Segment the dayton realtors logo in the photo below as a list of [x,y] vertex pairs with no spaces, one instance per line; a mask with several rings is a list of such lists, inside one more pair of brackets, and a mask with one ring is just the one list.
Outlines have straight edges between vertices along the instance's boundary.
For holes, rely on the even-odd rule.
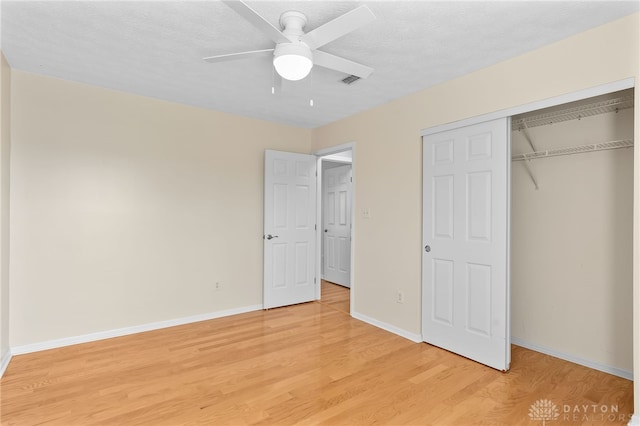
[[557,419],[560,415],[557,407],[552,401],[545,399],[541,399],[532,404],[529,410],[529,417],[533,420],[538,421],[542,421],[543,426],[546,424],[546,421],[552,421]]
[[550,400],[546,399],[541,399],[532,404],[529,409],[529,416],[532,421],[542,421],[542,425],[545,426],[547,421],[554,421],[560,419],[564,422],[596,422],[601,424],[608,422],[629,422],[633,414],[628,414],[620,413],[618,405],[592,404],[578,404],[572,405],[566,404],[562,405],[562,413],[557,405]]

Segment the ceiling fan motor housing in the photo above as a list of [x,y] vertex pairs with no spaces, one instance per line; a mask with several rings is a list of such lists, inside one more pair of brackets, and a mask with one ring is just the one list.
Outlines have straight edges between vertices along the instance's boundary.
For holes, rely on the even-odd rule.
[[308,22],[307,16],[298,11],[289,10],[282,13],[280,17],[279,22],[284,34],[288,36],[300,36],[304,35],[304,29]]

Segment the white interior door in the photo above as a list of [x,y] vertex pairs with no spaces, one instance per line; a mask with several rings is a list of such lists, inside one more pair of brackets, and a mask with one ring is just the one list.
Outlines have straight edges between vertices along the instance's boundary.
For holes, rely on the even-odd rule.
[[323,170],[323,247],[324,251],[323,266],[323,276],[325,280],[348,287],[350,287],[351,221],[351,164]]
[[422,322],[423,340],[430,343],[500,370],[508,370],[510,362],[509,309],[509,285],[508,258],[509,254],[510,124],[507,118],[496,120],[425,136],[423,142],[423,317]]
[[265,309],[305,302],[315,300],[316,276],[315,272],[316,226],[316,156],[267,150],[265,154],[264,232],[264,291],[263,301]]

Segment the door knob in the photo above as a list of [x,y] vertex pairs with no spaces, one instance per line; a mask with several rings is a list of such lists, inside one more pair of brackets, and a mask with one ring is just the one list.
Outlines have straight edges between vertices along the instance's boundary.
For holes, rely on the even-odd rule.
[[325,229],[324,232],[327,233],[328,231],[328,229]]
[[429,245],[425,245],[424,250],[425,248],[425,252],[429,252],[431,251],[431,247]]
[[270,240],[274,238],[278,238],[277,234],[276,236],[270,235],[272,234],[267,234],[267,235],[262,238],[264,238],[268,240]]

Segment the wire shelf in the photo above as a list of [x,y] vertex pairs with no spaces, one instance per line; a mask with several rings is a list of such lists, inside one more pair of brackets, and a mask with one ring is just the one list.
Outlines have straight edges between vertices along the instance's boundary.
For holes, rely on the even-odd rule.
[[584,118],[605,113],[616,112],[620,110],[631,108],[634,106],[634,99],[633,94],[628,94],[612,99],[594,102],[583,105],[540,114],[512,119],[512,129],[520,130],[528,128]]
[[631,139],[625,139],[623,140],[610,141],[593,144],[570,147],[559,148],[550,150],[531,152],[530,153],[518,154],[512,156],[512,161],[518,161],[538,159],[542,158],[566,155],[581,153],[594,152],[606,150],[625,148],[629,148],[634,146],[634,141]]

